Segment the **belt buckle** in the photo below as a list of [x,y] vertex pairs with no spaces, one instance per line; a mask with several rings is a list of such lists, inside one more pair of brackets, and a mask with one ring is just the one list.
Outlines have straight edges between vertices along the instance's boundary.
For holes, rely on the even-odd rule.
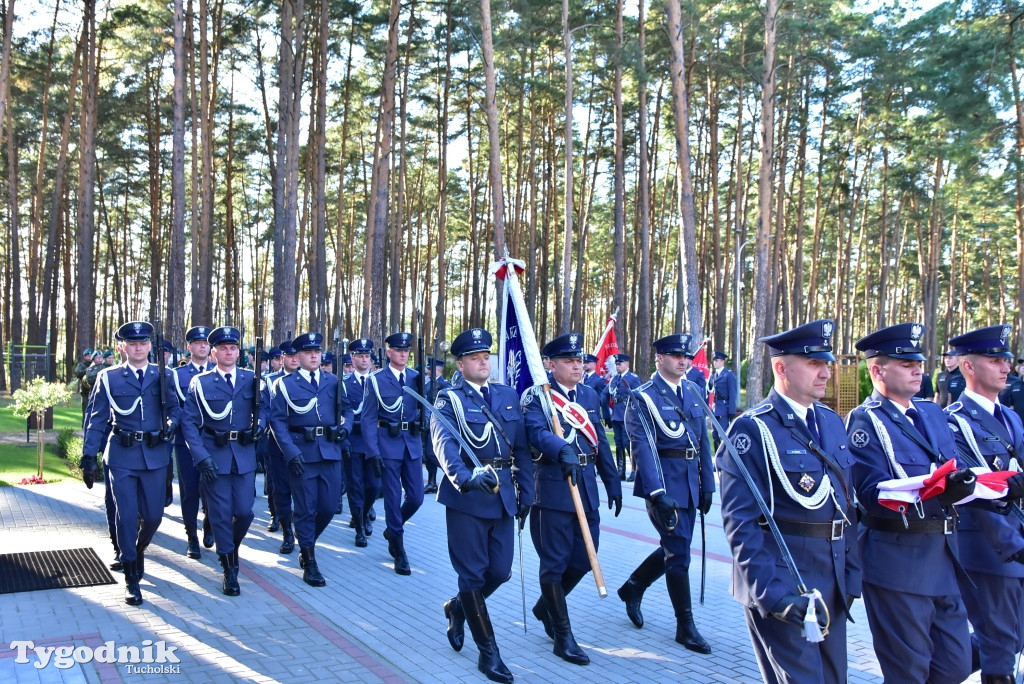
[[317,426],[316,428],[315,426],[314,434],[317,436],[323,436],[324,434],[324,427],[322,426]]
[[948,517],[944,519],[943,535],[948,535],[952,534],[956,528],[955,519],[951,517]]
[[405,421],[404,421],[400,423],[400,430],[404,431],[408,431],[409,427],[409,422]]
[[139,441],[143,441],[144,439],[145,433],[141,431],[138,431],[131,433],[134,440]]
[[228,438],[231,441],[236,441],[238,438],[238,431],[229,431]]
[[832,520],[832,527],[831,540],[835,541],[843,539],[845,525],[845,521],[841,519]]
[[694,460],[696,453],[695,449],[691,448],[687,448],[685,451],[685,460]]

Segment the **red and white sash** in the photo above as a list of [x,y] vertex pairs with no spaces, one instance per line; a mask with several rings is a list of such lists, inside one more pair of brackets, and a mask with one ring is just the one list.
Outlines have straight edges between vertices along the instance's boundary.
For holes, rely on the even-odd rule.
[[586,410],[579,403],[569,402],[567,398],[560,394],[552,391],[550,395],[555,406],[567,424],[572,428],[581,432],[585,438],[592,446],[596,447],[598,443],[598,434]]

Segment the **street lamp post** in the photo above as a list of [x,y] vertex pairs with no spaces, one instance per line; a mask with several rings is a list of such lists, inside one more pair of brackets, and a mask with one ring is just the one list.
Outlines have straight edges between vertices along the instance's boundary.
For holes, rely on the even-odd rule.
[[739,233],[737,232],[735,261],[734,268],[734,315],[733,328],[734,338],[733,361],[733,370],[739,382],[740,374],[741,336],[741,315],[740,311],[741,305],[741,279],[743,251],[747,245],[751,243],[754,238],[750,238],[743,242],[739,243]]

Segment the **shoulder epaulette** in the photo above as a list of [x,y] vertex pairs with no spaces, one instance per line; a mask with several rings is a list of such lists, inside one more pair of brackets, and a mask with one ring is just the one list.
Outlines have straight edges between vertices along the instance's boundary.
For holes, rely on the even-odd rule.
[[814,405],[816,409],[824,409],[838,416],[838,413],[828,406],[824,404],[816,401]]
[[861,408],[868,409],[872,409],[877,408],[881,406],[881,401],[874,397],[868,396],[861,405]]
[[633,391],[644,391],[649,388],[653,385],[653,380],[650,380],[642,384]]
[[773,404],[766,401],[746,411],[740,415],[751,416],[757,416],[769,412],[773,409]]
[[945,412],[950,413],[958,412],[962,410],[963,406],[962,402],[958,401],[945,408]]

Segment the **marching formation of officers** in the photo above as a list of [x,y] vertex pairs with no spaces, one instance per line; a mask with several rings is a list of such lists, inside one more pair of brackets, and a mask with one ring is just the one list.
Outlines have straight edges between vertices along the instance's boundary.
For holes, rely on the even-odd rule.
[[[694,621],[689,570],[694,526],[710,511],[718,475],[723,526],[734,555],[731,593],[743,607],[754,653],[765,682],[844,682],[847,678],[846,623],[854,600],[862,597],[885,682],[960,682],[979,669],[985,684],[1010,684],[1024,640],[1024,467],[1024,424],[1011,406],[1024,385],[1006,382],[1010,372],[1009,325],[987,327],[952,338],[936,402],[921,399],[923,325],[911,322],[878,330],[858,340],[875,391],[845,421],[823,403],[831,372],[833,321],[821,319],[765,339],[775,386],[764,400],[740,415],[738,381],[718,351],[709,381],[692,366],[694,339],[678,332],[653,342],[656,370],[647,383],[630,371],[630,357],[620,353],[606,377],[599,376],[578,332],[560,336],[544,345],[550,384],[523,393],[490,381],[492,335],[479,327],[463,331],[451,346],[460,379],[453,386],[438,375],[421,384],[408,362],[413,335],[401,331],[385,338],[387,364],[374,371],[373,339],[354,340],[344,358],[325,357],[323,334],[312,331],[272,347],[263,377],[239,365],[241,333],[236,327],[192,327],[186,334],[191,361],[172,370],[151,362],[153,327],[145,322],[126,323],[115,334],[124,362],[95,372],[84,418],[83,480],[91,489],[103,457],[110,530],[128,604],[139,605],[146,550],[160,524],[172,449],[176,461],[189,558],[200,558],[198,510],[204,510],[203,546],[215,547],[223,569],[222,592],[238,597],[239,550],[253,520],[257,464],[264,466],[272,531],[282,530],[281,554],[299,549],[304,582],[318,588],[327,585],[316,559],[316,542],[348,497],[357,547],[365,547],[382,497],[387,545],[397,574],[410,575],[404,527],[424,502],[423,465],[429,466],[427,488],[445,508],[449,556],[458,577],[457,592],[442,607],[451,648],[463,649],[466,625],[478,650],[478,669],[494,682],[514,680],[499,651],[485,601],[511,576],[515,530],[528,524],[539,561],[540,597],[533,609],[559,657],[572,664],[590,663],[572,633],[566,597],[590,571],[600,538],[600,478],[609,510],[622,511],[622,481],[631,481],[661,542],[617,591],[631,623],[643,627],[641,604],[646,589],[663,575],[676,617],[675,641],[697,654],[713,651]],[[429,435],[419,434],[424,409],[430,413]],[[614,429],[615,456],[601,423]]]

